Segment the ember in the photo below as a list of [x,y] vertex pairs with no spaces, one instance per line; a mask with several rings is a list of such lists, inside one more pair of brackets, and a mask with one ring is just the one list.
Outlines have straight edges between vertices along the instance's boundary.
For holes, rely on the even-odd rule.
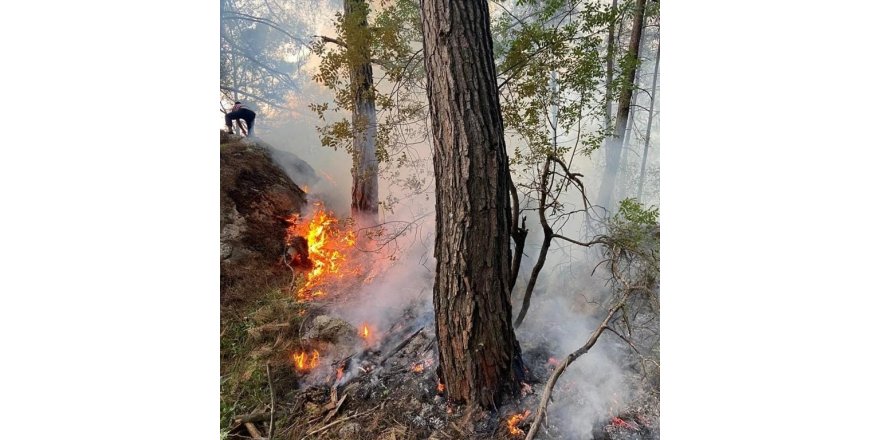
[[521,436],[526,434],[521,428],[520,430],[517,425],[530,415],[530,410],[527,410],[522,413],[517,413],[508,418],[507,422],[507,427],[510,434],[516,436]]
[[445,385],[442,383],[438,383],[437,388],[438,393],[443,393],[445,390]]
[[632,430],[638,430],[638,427],[634,426],[633,424],[626,421],[618,417],[612,417],[611,422],[612,426],[621,427]]
[[289,247],[296,236],[305,237],[308,244],[308,256],[312,263],[311,269],[307,275],[306,283],[296,295],[301,299],[307,299],[325,294],[320,290],[312,290],[325,282],[330,274],[341,276],[347,272],[344,268],[347,259],[355,244],[355,235],[351,225],[341,226],[331,211],[326,210],[321,203],[315,203],[316,211],[310,221],[303,222],[297,214],[286,219],[290,226],[287,229],[286,243]]
[[370,334],[370,332],[368,327],[365,323],[362,328],[361,334],[364,339],[368,339]]
[[426,358],[420,362],[412,363],[411,370],[417,373],[422,373],[426,367],[431,367],[435,361],[431,358]]
[[318,366],[319,360],[319,353],[317,350],[313,350],[310,358],[306,352],[297,352],[292,355],[292,359],[295,367],[298,371],[305,372],[310,370]]

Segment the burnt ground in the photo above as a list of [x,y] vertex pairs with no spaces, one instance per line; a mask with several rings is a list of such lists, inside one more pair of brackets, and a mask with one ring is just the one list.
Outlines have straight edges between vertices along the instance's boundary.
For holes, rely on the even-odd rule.
[[[509,396],[497,410],[468,413],[465,407],[447,402],[438,379],[434,328],[429,316],[420,316],[415,307],[408,309],[398,321],[382,332],[381,339],[364,338],[353,325],[316,325],[324,329],[315,330],[316,323],[339,318],[327,318],[325,306],[313,304],[302,324],[301,339],[305,350],[319,350],[322,355],[321,365],[308,372],[299,371],[289,362],[274,367],[272,388],[275,394],[273,425],[273,438],[284,439],[480,439],[523,439],[524,434],[510,432],[507,421],[512,415],[530,410],[530,414],[512,428],[528,431],[545,382],[555,367],[548,361],[551,351],[546,345],[524,350],[524,359],[534,378],[534,383],[524,384],[521,396]],[[553,416],[553,404],[550,409],[550,421],[537,437],[545,439],[588,439],[627,440],[659,438],[657,405],[646,396],[617,414],[610,415],[590,432],[574,433]],[[251,412],[265,415],[253,425],[264,437],[269,433],[269,422],[264,416],[271,413],[271,398],[266,387],[265,398]],[[579,404],[577,392],[560,381],[554,392],[554,401],[560,404]],[[253,438],[244,425],[233,418],[229,438]]]

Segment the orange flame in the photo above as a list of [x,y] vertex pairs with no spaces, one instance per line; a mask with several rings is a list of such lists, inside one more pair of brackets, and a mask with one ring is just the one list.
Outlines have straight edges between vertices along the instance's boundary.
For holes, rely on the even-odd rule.
[[420,373],[424,371],[424,365],[421,363],[417,363],[412,365],[412,371],[417,372],[415,373]]
[[295,236],[306,237],[308,245],[309,259],[313,264],[307,275],[306,283],[296,295],[301,299],[305,299],[325,294],[322,290],[312,290],[317,286],[325,282],[330,275],[341,275],[345,273],[343,268],[347,260],[348,254],[352,251],[355,244],[355,235],[350,225],[346,226],[340,226],[339,221],[334,217],[332,212],[326,210],[321,203],[315,203],[316,211],[309,222],[301,222],[299,216],[295,214],[286,220],[290,225],[287,229],[286,242],[289,246]]
[[365,324],[364,324],[362,329],[362,333],[361,333],[364,339],[368,339],[370,334],[368,326]]
[[443,393],[445,390],[445,385],[442,383],[438,383],[437,389],[438,393]]
[[306,352],[297,352],[292,355],[292,358],[295,368],[299,371],[303,372],[308,371],[318,366],[319,360],[319,353],[317,350],[313,350],[310,358]]
[[512,415],[507,421],[507,427],[511,435],[518,436],[524,435],[525,433],[523,430],[519,429],[517,425],[525,419],[530,414],[530,410],[527,410],[522,413],[517,413]]

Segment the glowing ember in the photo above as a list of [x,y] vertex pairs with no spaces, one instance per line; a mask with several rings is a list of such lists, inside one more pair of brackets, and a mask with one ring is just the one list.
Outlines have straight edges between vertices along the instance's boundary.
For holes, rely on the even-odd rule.
[[612,426],[621,427],[632,430],[638,430],[638,427],[637,427],[630,423],[618,417],[612,417],[611,422]]
[[424,358],[421,362],[413,363],[411,367],[411,371],[418,373],[422,373],[426,367],[431,367],[435,361],[431,358]]
[[438,393],[443,393],[445,390],[445,385],[441,383],[438,383],[437,389]]
[[527,410],[522,413],[517,413],[512,415],[507,421],[507,427],[510,434],[515,436],[519,436],[526,435],[524,431],[518,428],[518,424],[524,420],[530,414],[530,410]]
[[299,371],[303,372],[308,371],[318,366],[319,360],[319,352],[314,349],[310,357],[307,352],[297,352],[292,355],[292,358],[295,368]]
[[368,327],[365,323],[362,328],[361,334],[364,339],[368,339],[370,334],[370,332]]
[[330,276],[342,276],[348,272],[344,269],[348,256],[355,246],[355,234],[350,225],[340,225],[338,220],[334,217],[332,212],[326,210],[321,203],[315,203],[316,211],[310,221],[302,221],[298,215],[294,215],[287,219],[288,225],[285,243],[290,246],[295,236],[306,237],[308,245],[308,251],[312,266],[306,277],[306,283],[296,295],[301,299],[306,299],[324,294],[324,292],[314,288],[327,281]]
[[341,366],[336,369],[336,382],[338,382],[342,379],[344,371],[344,368]]

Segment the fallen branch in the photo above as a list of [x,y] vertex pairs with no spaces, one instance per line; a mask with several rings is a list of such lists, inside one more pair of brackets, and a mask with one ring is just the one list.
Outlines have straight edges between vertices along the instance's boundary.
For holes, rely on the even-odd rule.
[[539,428],[542,421],[546,414],[546,410],[550,400],[554,386],[561,375],[570,364],[579,357],[588,352],[595,344],[603,332],[610,327],[607,326],[615,314],[623,307],[633,290],[627,289],[622,298],[614,307],[610,309],[604,320],[594,331],[586,343],[576,351],[568,355],[563,362],[558,365],[549,379],[542,395],[541,401],[536,414],[535,419],[525,439],[526,440],[533,440]]
[[420,333],[424,330],[424,325],[415,332],[409,336],[403,341],[397,345],[394,349],[387,354],[380,360],[379,365],[384,365],[385,361],[401,350],[405,346]]
[[346,394],[336,403],[335,408],[323,419],[324,423],[326,423],[334,417],[338,412],[347,398],[347,394]]
[[266,412],[264,413],[256,413],[244,415],[236,416],[233,417],[233,421],[240,424],[247,423],[261,422],[264,421],[269,420],[272,416],[270,412]]
[[258,439],[256,440],[262,439],[262,435],[261,434],[253,423],[248,422],[244,424],[248,432],[253,439]]

